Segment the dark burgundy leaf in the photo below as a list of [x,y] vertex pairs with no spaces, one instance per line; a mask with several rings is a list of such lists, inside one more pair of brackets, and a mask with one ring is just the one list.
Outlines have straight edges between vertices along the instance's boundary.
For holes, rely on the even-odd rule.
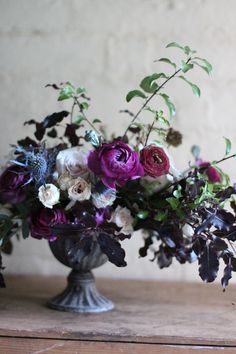
[[41,141],[43,139],[46,129],[43,124],[44,123],[36,123],[36,130],[34,134],[37,139],[37,140]]
[[220,251],[227,250],[228,248],[228,246],[226,242],[220,238],[216,236],[213,236],[212,246],[216,251]]
[[69,115],[69,112],[67,111],[60,111],[62,112],[57,112],[52,114],[52,115],[47,116],[44,120],[43,123],[44,128],[49,128],[53,127],[57,124],[61,122],[63,119]]
[[60,90],[61,88],[55,84],[48,84],[44,87],[51,87],[55,89],[56,90]]
[[203,223],[196,228],[195,232],[196,234],[200,234],[207,229],[208,229],[212,226],[220,230],[227,231],[229,231],[231,224],[235,222],[235,217],[233,214],[222,209],[218,210],[214,210],[213,208],[207,208],[209,209],[204,209],[199,212],[203,219]]
[[77,146],[79,143],[79,138],[76,133],[76,130],[80,127],[76,124],[67,124],[67,126],[64,134],[68,139],[72,146]]
[[218,198],[222,201],[224,201],[224,200],[229,198],[234,194],[236,194],[236,186],[234,185],[235,186],[230,186],[223,190],[221,190],[216,194],[216,198]]
[[98,237],[98,242],[103,253],[106,254],[110,262],[114,264],[119,267],[123,267],[127,265],[125,259],[124,261],[125,256],[125,252],[122,248],[119,242],[115,240],[109,235],[105,233],[100,233]]
[[163,224],[160,229],[159,232],[159,237],[160,237],[162,241],[164,241],[167,246],[171,248],[174,248],[179,246],[182,240],[183,236],[182,230],[180,229],[178,225],[171,223],[167,224]]
[[201,254],[202,253],[204,249],[206,244],[206,240],[204,236],[198,235],[200,236],[198,236],[194,238],[192,248],[195,253],[197,256]]
[[147,237],[147,239],[146,237],[144,241],[144,245],[143,247],[139,249],[139,253],[140,257],[145,257],[147,254],[147,252],[151,244],[152,246],[153,242],[151,237]]
[[229,281],[232,277],[232,266],[233,265],[229,264],[224,268],[224,274],[221,280],[222,288],[223,286],[223,291],[225,291],[225,290],[228,285]]
[[38,146],[37,142],[30,138],[31,137],[25,137],[27,138],[23,139],[17,141],[18,145],[24,148],[30,147],[31,146],[36,147]]
[[48,132],[47,135],[52,138],[56,138],[57,136],[57,132],[55,128],[54,128]]
[[161,270],[162,269],[170,266],[172,262],[172,256],[168,255],[166,252],[165,248],[162,246],[161,245],[157,253],[157,262]]
[[208,244],[204,247],[203,251],[198,259],[199,267],[199,274],[202,280],[206,282],[213,282],[216,278],[218,273],[219,267],[219,262],[218,258],[217,253],[213,247],[210,247],[212,246]]
[[2,252],[8,255],[12,254],[13,249],[13,245],[10,239],[4,246],[3,248],[2,246]]

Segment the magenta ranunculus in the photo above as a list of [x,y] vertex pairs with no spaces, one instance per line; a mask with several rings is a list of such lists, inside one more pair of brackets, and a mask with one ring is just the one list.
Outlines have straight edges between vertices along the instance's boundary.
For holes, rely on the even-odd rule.
[[211,165],[209,162],[205,162],[200,159],[199,158],[196,162],[198,167],[202,168],[206,168],[205,172],[210,182],[215,183],[220,183],[221,181],[221,176],[217,169],[212,166]]
[[58,208],[48,209],[50,208],[42,208],[36,212],[32,213],[30,217],[29,218],[29,224],[30,228],[31,236],[35,238],[40,239],[44,238],[50,241],[54,241],[57,237],[58,236],[54,235],[50,229],[53,225],[60,224],[64,224],[68,223],[68,220],[63,210]]
[[5,202],[13,204],[17,204],[25,200],[26,196],[24,185],[28,180],[28,179],[21,167],[17,166],[10,166],[4,171],[0,177],[0,198],[1,198],[3,202]]
[[163,149],[153,144],[152,144],[145,147],[144,148],[141,152],[141,157],[140,159],[146,173],[150,176],[154,178],[159,177],[165,175],[169,172],[170,166],[169,158]]
[[96,175],[101,178],[103,184],[109,188],[115,189],[117,183],[119,185],[124,185],[126,181],[138,178],[144,175],[144,171],[139,159],[138,153],[134,151],[126,144],[122,141],[115,141],[111,143],[102,144],[102,146],[96,150],[90,152],[88,159],[88,166],[92,172]]

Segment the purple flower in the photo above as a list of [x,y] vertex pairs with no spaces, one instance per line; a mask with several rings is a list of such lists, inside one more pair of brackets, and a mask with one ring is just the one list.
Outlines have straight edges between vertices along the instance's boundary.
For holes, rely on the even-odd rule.
[[5,202],[13,204],[17,204],[24,201],[26,197],[25,189],[23,187],[25,183],[27,183],[28,178],[27,177],[24,171],[21,167],[17,166],[10,166],[4,171],[0,177],[0,191],[1,199]]
[[200,159],[199,158],[196,162],[198,167],[206,169],[205,172],[210,182],[215,183],[220,183],[221,181],[221,176],[217,169],[212,166],[211,165],[209,162],[205,162]]
[[44,238],[50,241],[54,241],[57,237],[58,236],[54,235],[50,229],[53,225],[60,224],[64,224],[68,223],[68,221],[64,212],[62,209],[56,208],[51,209],[47,208],[42,208],[36,212],[32,213],[30,217],[29,218],[29,223],[31,234],[31,236],[35,238],[40,239]]
[[88,159],[88,166],[93,173],[99,177],[101,177],[103,184],[109,188],[115,189],[117,184],[123,186],[126,181],[138,178],[144,175],[144,170],[139,160],[138,153],[132,150],[128,145],[121,141],[116,141],[106,144],[102,144],[102,146],[96,150],[90,152]]
[[96,225],[98,226],[102,224],[108,220],[109,219],[110,219],[112,212],[112,208],[108,207],[106,208],[101,208],[96,211],[95,219],[96,221]]

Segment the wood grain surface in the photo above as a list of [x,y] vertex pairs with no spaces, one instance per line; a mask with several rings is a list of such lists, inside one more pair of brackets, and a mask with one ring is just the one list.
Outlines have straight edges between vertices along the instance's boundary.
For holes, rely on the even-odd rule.
[[[211,346],[236,346],[236,288],[233,284],[224,294],[219,285],[157,282],[149,281],[109,280],[98,280],[97,284],[102,293],[114,301],[116,307],[113,311],[101,314],[91,315],[85,315],[55,311],[46,307],[46,301],[65,287],[65,279],[57,278],[31,277],[7,277],[7,289],[0,290],[0,337],[17,337],[23,341],[27,338],[62,340],[63,345],[69,345],[69,340],[96,342],[100,341],[107,342],[114,342],[114,353],[129,353],[125,351],[117,351],[115,342],[148,345],[156,344],[194,346],[209,346],[206,350],[211,350]],[[165,353],[175,353],[171,347]],[[136,349],[130,353],[140,353]],[[8,339],[1,338],[2,343]],[[87,342],[83,345],[91,345]],[[227,349],[233,351],[232,347]],[[103,344],[95,344],[99,346]],[[85,349],[83,353],[87,353]]]
[[66,340],[33,339],[13,338],[0,338],[0,354],[41,354],[45,353],[54,354],[225,354],[236,354],[236,348],[219,347],[185,346],[147,344],[129,343],[99,342],[85,342]]

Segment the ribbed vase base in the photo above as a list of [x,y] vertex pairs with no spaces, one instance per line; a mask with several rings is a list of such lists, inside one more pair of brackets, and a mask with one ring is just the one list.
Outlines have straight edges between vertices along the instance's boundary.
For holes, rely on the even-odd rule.
[[113,309],[114,307],[113,303],[97,291],[94,278],[92,272],[80,272],[72,270],[68,278],[68,284],[65,290],[60,294],[54,297],[48,301],[47,305],[51,308],[56,310],[72,312],[85,313],[98,313],[108,311]]

